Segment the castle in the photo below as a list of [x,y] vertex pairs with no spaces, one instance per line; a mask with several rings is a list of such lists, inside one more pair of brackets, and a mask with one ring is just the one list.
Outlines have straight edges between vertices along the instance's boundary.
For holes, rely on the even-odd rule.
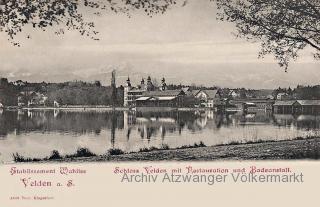
[[144,79],[143,77],[140,83],[141,84],[134,87],[131,84],[131,82],[129,76],[124,87],[124,106],[127,107],[134,107],[137,99],[143,96],[143,93],[149,91],[165,91],[167,90],[167,86],[165,80],[165,78],[162,78],[160,86],[156,86],[153,84],[150,76],[148,76],[146,84]]

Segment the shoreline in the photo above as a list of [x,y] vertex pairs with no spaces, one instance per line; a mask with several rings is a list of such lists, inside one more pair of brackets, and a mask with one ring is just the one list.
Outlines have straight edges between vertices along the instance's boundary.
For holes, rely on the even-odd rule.
[[12,111],[17,110],[28,110],[32,111],[32,110],[36,111],[38,110],[47,111],[51,110],[72,111],[120,111],[141,111],[145,112],[152,111],[152,112],[157,111],[161,112],[166,111],[215,111],[215,109],[213,108],[205,108],[185,107],[137,107],[139,108],[134,107],[134,108],[125,107],[117,106],[119,107],[105,106],[63,106],[59,107],[5,107],[4,110]]
[[165,162],[166,161],[230,161],[261,160],[294,160],[305,159],[316,160],[320,159],[320,137],[313,137],[311,138],[298,138],[290,140],[273,141],[275,140],[252,143],[233,143],[221,145],[192,147],[172,149],[159,149],[143,152],[134,152],[122,153],[111,155],[110,154],[104,155],[96,155],[92,154],[92,156],[78,157],[67,156],[56,159],[42,160],[44,159],[18,162],[14,163],[32,162],[37,163],[74,162],[129,162],[148,161],[152,162],[159,161]]
[[138,152],[119,155],[111,155],[107,160],[102,157],[91,160],[88,157],[86,161],[138,161],[204,161],[227,160],[281,160],[304,159],[320,159],[320,138],[311,138],[309,139],[301,139],[291,140],[275,141],[256,143],[229,144],[217,146],[210,146],[194,148],[178,149],[160,150],[148,152]]

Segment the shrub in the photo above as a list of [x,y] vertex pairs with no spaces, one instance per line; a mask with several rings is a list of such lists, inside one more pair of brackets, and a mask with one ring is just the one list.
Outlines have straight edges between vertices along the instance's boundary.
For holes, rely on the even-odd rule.
[[182,149],[195,148],[202,147],[206,147],[206,146],[201,140],[199,144],[197,143],[192,144],[194,145],[184,145],[180,147],[176,148],[178,149]]
[[52,160],[61,159],[63,158],[57,150],[53,150],[51,153],[50,158],[49,156],[48,160]]
[[75,154],[66,156],[69,157],[90,157],[95,156],[97,155],[93,153],[87,148],[78,148]]
[[206,146],[201,140],[198,146],[199,147],[206,147]]
[[144,147],[146,148],[141,148],[140,147],[139,152],[150,152],[151,150],[152,149],[148,148]]
[[169,145],[165,144],[162,144],[160,148],[162,150],[169,150],[170,149]]
[[17,153],[13,153],[14,162],[31,162],[39,161],[42,159],[34,158],[26,158],[23,156]]
[[119,155],[124,154],[124,151],[120,149],[116,148],[112,148],[114,149],[109,149],[108,152],[108,154],[113,155]]

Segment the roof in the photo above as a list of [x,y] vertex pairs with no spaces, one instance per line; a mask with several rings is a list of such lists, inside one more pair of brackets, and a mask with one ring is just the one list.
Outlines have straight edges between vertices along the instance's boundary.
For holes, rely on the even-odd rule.
[[137,101],[144,101],[149,99],[151,97],[141,97],[137,99],[135,100]]
[[135,88],[130,90],[129,89],[128,93],[133,92],[144,92],[146,90],[136,89]]
[[181,90],[167,90],[163,91],[147,91],[143,93],[143,96],[155,97],[168,96],[172,96],[185,95],[185,93]]
[[210,98],[216,98],[214,97],[218,94],[218,90],[204,90],[204,91],[209,97]]
[[298,101],[294,100],[284,100],[282,101],[275,101],[274,107],[275,106],[290,106],[294,104],[294,103]]
[[320,106],[320,100],[289,100],[285,101],[276,101],[274,105],[275,106],[290,106],[297,102],[299,104],[303,106]]
[[209,98],[216,98],[214,97],[218,94],[218,90],[200,90],[194,95],[196,95],[202,91],[207,94]]
[[307,106],[307,105],[312,106],[317,106],[315,105],[319,106],[320,104],[320,100],[298,100],[297,102],[302,105]]
[[200,92],[200,90],[192,90],[192,93],[194,96]]
[[281,92],[282,93],[278,93],[277,96],[282,95],[289,95],[287,93]]
[[159,97],[158,100],[172,100],[176,98],[177,97],[172,96],[170,97]]
[[185,93],[189,91],[190,91],[190,87],[186,87],[182,88],[182,89]]
[[175,96],[164,96],[158,97],[148,96],[144,96],[142,97],[141,97],[137,99],[136,100],[136,101],[140,101],[153,100],[157,100],[161,101],[172,100],[176,98]]
[[257,105],[255,103],[249,102],[244,103],[247,105]]

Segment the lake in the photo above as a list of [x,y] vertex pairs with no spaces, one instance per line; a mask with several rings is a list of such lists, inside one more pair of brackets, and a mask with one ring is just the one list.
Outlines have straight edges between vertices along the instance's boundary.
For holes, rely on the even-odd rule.
[[218,114],[212,111],[165,111],[161,112],[117,111],[106,111],[88,110],[84,111],[50,110],[21,110],[17,111],[0,111],[0,163],[13,161],[12,153],[18,153],[26,157],[41,158],[48,156],[52,150],[57,150],[62,154],[72,154],[80,147],[85,147],[97,154],[105,154],[109,148],[119,148],[127,152],[137,151],[141,148],[158,147],[166,143],[171,149],[185,145],[192,145],[201,141],[208,146],[233,142],[241,142],[263,140],[281,140],[292,139],[297,137],[316,136],[320,134],[320,116],[306,115],[295,116],[291,115],[280,115],[263,112],[258,112],[245,114],[241,112],[226,114]]

